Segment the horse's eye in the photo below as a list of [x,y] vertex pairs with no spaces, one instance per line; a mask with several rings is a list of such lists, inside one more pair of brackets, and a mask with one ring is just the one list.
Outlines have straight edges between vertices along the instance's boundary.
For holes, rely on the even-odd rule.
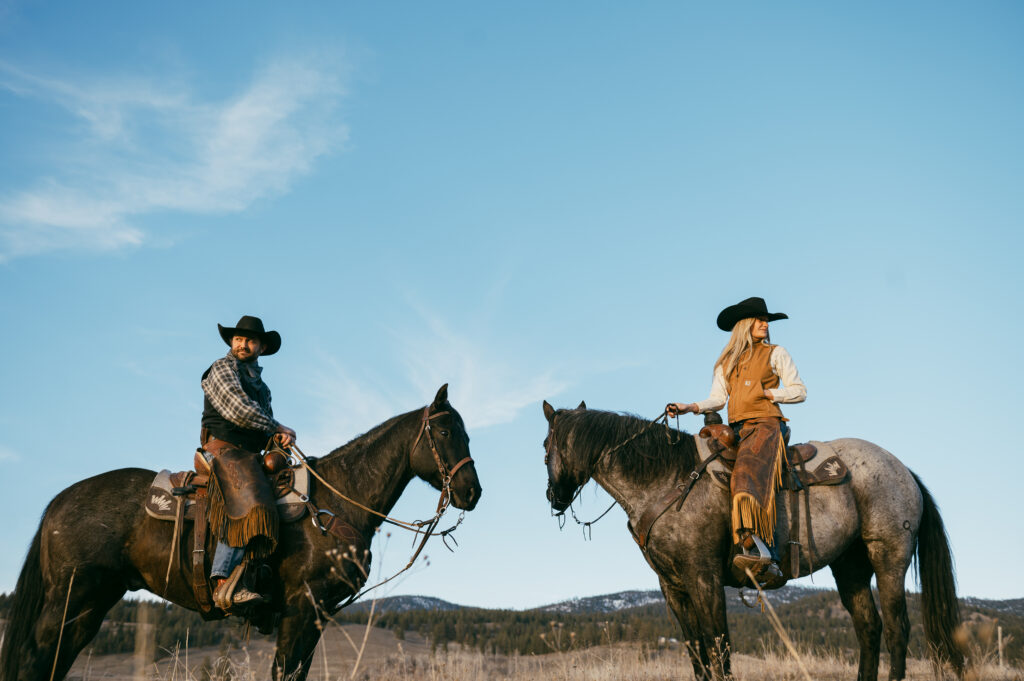
[[449,437],[449,433],[450,434],[448,430],[441,430],[440,433],[443,437]]

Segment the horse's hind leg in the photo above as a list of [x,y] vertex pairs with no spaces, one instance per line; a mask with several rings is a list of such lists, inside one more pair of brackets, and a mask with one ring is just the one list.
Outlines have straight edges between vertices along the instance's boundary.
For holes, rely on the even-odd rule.
[[906,602],[905,585],[906,573],[909,567],[913,549],[909,542],[889,542],[884,545],[879,541],[868,544],[868,553],[875,570],[881,608],[885,643],[890,657],[890,680],[905,679],[906,659],[910,628]]
[[830,566],[834,576],[842,603],[851,615],[860,650],[858,681],[877,681],[882,626],[871,590],[871,579],[873,570],[865,544],[859,538],[837,559]]
[[[96,635],[107,612],[124,595],[125,589],[118,581],[99,576],[76,573],[72,585],[70,574],[66,584],[54,585],[48,589],[44,607],[35,625],[34,638],[34,649],[19,672],[18,681],[39,681],[64,679],[79,653]],[[70,598],[67,584],[71,584]],[[59,653],[59,658],[54,665],[54,659]]]

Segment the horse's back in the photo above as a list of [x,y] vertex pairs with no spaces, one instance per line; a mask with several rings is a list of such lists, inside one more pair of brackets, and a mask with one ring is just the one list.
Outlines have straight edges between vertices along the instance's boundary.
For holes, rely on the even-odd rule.
[[144,512],[143,507],[144,496],[155,475],[153,471],[137,468],[126,468],[106,472],[77,482],[60,492],[50,503],[42,519],[40,540],[46,569],[52,576],[63,575],[65,565],[88,563],[93,566],[117,569],[121,565],[125,543]]
[[923,508],[923,497],[911,471],[893,454],[874,443],[856,438],[843,438],[828,442],[850,470],[850,484],[855,500],[860,521],[862,536],[869,542],[875,539],[897,540],[900,544],[911,543],[920,525]]

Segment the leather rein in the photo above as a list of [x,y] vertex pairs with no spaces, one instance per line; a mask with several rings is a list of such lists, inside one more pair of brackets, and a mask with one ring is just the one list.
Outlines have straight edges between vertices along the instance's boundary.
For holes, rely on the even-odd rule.
[[[474,463],[471,456],[466,456],[449,469],[441,458],[433,438],[430,421],[450,413],[446,410],[431,414],[429,404],[424,410],[419,430],[410,450],[410,456],[424,436],[442,479],[441,492],[434,515],[427,520],[405,521],[394,518],[369,507],[345,495],[329,483],[310,465],[306,456],[294,443],[290,447],[291,455],[289,463],[294,466],[301,465],[328,490],[341,499],[379,518],[384,522],[423,536],[405,567],[390,577],[372,586],[359,590],[340,604],[339,609],[348,605],[367,592],[391,581],[412,567],[430,537],[441,536],[446,548],[453,550],[446,541],[450,538],[457,545],[452,533],[463,523],[465,511],[461,512],[455,524],[446,530],[436,531],[436,527],[451,504],[451,482],[455,474],[465,465]],[[319,518],[326,515],[330,523],[336,515],[329,510],[315,507],[307,495],[300,495],[300,499],[309,507],[312,524],[323,534],[327,534],[328,526]]]
[[[666,437],[672,442],[669,426],[669,415],[667,409],[627,439],[612,447],[603,451],[595,460],[591,466],[593,470],[604,458],[626,446],[658,424],[664,425],[666,432]],[[592,536],[592,526],[610,512],[618,502],[614,500],[600,515],[589,521],[582,521],[577,517],[573,504],[579,497],[589,479],[578,487],[567,507],[577,525],[582,526],[585,539]],[[565,519],[565,510],[551,514],[559,519],[559,528],[564,527]],[[545,451],[545,465],[547,465],[549,456]],[[678,430],[678,413],[675,416]],[[696,481],[695,477],[690,484]]]

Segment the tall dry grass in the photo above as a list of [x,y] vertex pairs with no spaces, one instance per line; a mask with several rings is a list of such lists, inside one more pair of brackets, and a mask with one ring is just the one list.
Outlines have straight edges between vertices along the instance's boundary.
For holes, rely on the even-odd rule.
[[[548,654],[543,656],[495,655],[452,649],[431,654],[405,654],[398,643],[395,653],[361,667],[353,678],[368,681],[639,681],[685,680],[694,678],[688,656],[683,649],[659,650],[642,646],[619,645]],[[804,655],[799,666],[787,650],[768,651],[764,657],[733,655],[733,673],[736,681],[804,681],[806,672],[815,681],[849,680],[857,677],[856,664],[831,655]],[[244,648],[209,665],[187,669],[179,657],[160,667],[154,666],[149,677],[155,681],[254,681],[268,677],[269,665],[264,655],[260,660]],[[1021,681],[1024,677],[1020,668],[1000,668],[990,663],[974,669],[972,678],[988,681]],[[926,660],[908,660],[908,681],[929,681],[955,678],[948,672],[936,677],[933,665]],[[340,665],[334,671],[315,663],[309,681],[336,681],[350,678],[349,671]],[[883,662],[878,678],[888,678],[888,669]]]

